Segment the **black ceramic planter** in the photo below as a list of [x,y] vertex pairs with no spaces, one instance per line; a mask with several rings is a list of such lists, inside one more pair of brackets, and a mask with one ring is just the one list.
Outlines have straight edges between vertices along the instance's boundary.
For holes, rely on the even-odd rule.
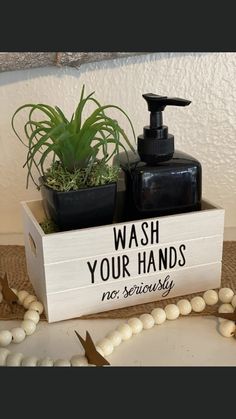
[[46,212],[48,217],[54,221],[61,231],[75,229],[99,226],[112,223],[115,209],[117,184],[115,183],[106,184],[106,185],[80,189],[77,191],[62,192],[54,190],[43,183],[41,178],[41,191]]

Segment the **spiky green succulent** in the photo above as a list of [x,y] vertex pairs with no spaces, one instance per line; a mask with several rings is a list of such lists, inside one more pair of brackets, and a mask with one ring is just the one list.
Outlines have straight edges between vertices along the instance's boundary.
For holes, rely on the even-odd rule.
[[[11,123],[14,131],[18,138],[27,148],[27,157],[24,166],[27,166],[27,188],[28,186],[30,177],[37,187],[39,186],[34,177],[33,172],[35,166],[40,176],[45,176],[48,168],[48,158],[51,157],[51,162],[59,161],[63,169],[67,172],[74,173],[82,168],[88,176],[96,162],[102,161],[105,167],[109,160],[122,149],[127,153],[127,147],[135,151],[128,137],[117,121],[106,114],[109,109],[115,109],[122,113],[127,119],[131,127],[132,135],[135,139],[134,129],[131,121],[126,112],[116,105],[109,105],[101,106],[99,102],[93,97],[94,92],[85,97],[84,93],[85,87],[83,86],[79,102],[77,108],[69,121],[58,106],[53,107],[46,104],[26,104],[18,108],[13,115]],[[27,120],[24,125],[24,131],[26,142],[21,137],[15,126],[15,121],[18,114],[25,109],[29,109]],[[83,121],[83,112],[86,106],[89,102],[94,104],[95,109],[88,118]],[[35,119],[36,112],[41,112],[44,116],[39,120]],[[108,146],[112,145],[112,151],[108,153]],[[99,151],[101,156],[98,158]]]

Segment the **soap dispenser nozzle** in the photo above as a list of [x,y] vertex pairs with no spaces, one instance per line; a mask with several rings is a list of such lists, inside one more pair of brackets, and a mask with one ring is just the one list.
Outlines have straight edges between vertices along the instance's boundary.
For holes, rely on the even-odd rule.
[[150,113],[150,125],[144,127],[144,134],[138,137],[138,150],[141,160],[154,165],[160,161],[168,160],[173,156],[174,150],[174,136],[168,133],[168,127],[163,125],[162,113],[166,106],[185,106],[190,105],[191,101],[179,98],[156,95],[157,94],[148,93],[143,95],[143,97],[147,102]]
[[165,107],[168,106],[185,106],[190,105],[191,101],[179,98],[163,96],[150,93],[146,93],[148,94],[143,94],[143,98],[147,101],[148,106],[148,110],[151,112],[150,117],[150,127],[153,128],[161,128],[163,123],[162,118],[162,111],[164,111]]

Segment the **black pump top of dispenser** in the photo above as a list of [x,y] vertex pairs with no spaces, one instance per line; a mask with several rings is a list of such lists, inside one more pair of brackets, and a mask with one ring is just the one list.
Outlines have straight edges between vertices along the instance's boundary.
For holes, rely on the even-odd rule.
[[174,137],[172,134],[168,134],[168,127],[163,124],[162,112],[163,112],[166,106],[185,106],[190,105],[191,101],[179,98],[174,98],[148,93],[143,95],[143,97],[147,102],[150,113],[150,125],[143,128],[143,135],[138,136],[138,152],[141,160],[149,164],[156,164],[159,162],[171,159],[174,152]]

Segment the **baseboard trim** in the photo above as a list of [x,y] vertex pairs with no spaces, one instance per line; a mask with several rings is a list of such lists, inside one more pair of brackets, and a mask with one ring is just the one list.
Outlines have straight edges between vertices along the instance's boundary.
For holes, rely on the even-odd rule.
[[23,234],[10,233],[8,234],[0,234],[0,245],[24,245],[24,238]]
[[232,226],[234,227],[226,227],[224,230],[224,240],[227,241],[235,241],[236,239],[236,227]]

